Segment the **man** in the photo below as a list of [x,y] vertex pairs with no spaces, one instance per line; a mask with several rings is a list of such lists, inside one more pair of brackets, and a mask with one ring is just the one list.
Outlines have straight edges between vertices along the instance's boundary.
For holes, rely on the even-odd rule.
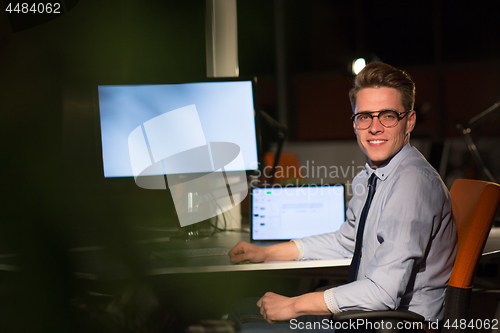
[[356,234],[368,194],[368,180],[374,174],[374,194],[366,216],[359,265],[355,272],[355,281],[326,291],[309,293],[295,297],[287,297],[267,292],[257,303],[263,318],[268,322],[285,321],[305,315],[329,315],[348,310],[382,310],[402,308],[421,314],[428,322],[442,318],[445,289],[454,262],[456,250],[456,231],[451,212],[451,201],[448,191],[437,173],[417,150],[409,146],[409,138],[416,122],[414,107],[415,87],[410,77],[404,72],[382,63],[370,63],[359,73],[349,94],[354,114],[352,118],[358,145],[368,158],[365,169],[354,178],[352,186],[354,195],[349,203],[346,215],[346,221],[337,232],[305,238],[267,247],[262,247],[243,242],[238,243],[229,253],[232,263],[264,262],[275,260],[320,259],[351,257],[355,251]]

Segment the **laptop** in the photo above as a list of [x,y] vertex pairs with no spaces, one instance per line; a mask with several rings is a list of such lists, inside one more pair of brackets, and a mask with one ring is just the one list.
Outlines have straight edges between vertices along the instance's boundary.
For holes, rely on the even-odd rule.
[[298,238],[337,231],[345,220],[345,185],[308,185],[289,187],[251,188],[251,242],[268,245]]

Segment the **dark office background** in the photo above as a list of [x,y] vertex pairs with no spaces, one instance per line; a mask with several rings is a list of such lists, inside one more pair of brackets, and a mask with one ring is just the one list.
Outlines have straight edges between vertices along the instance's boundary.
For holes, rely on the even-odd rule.
[[[32,274],[2,277],[1,304],[7,309],[0,314],[0,327],[28,332],[65,330],[74,320],[67,304],[79,287],[71,275],[71,263],[63,250],[70,246],[109,243],[110,252],[136,269],[134,255],[123,249],[122,244],[132,236],[126,227],[139,223],[157,226],[176,224],[175,217],[168,193],[138,189],[131,179],[103,179],[96,100],[96,84],[165,83],[199,80],[206,76],[205,53],[205,2],[201,0],[151,1],[117,0],[66,1],[67,13],[37,26],[28,18],[0,13],[0,103],[2,130],[2,207],[0,247],[4,253],[22,252],[25,266]],[[380,1],[286,0],[282,8],[284,56],[278,57],[276,50],[276,2],[267,0],[238,0],[238,44],[240,76],[255,75],[259,77],[258,97],[260,106],[274,117],[279,118],[276,94],[277,63],[284,64],[288,107],[286,111],[291,141],[354,140],[348,117],[351,112],[347,94],[352,78],[347,66],[354,57],[363,55],[383,61],[408,71],[417,83],[417,108],[419,123],[414,135],[433,142],[432,162],[436,167],[444,139],[461,135],[454,126],[468,120],[497,101],[500,93],[500,1]],[[479,131],[478,136],[490,138],[498,134],[498,117],[493,117]]]

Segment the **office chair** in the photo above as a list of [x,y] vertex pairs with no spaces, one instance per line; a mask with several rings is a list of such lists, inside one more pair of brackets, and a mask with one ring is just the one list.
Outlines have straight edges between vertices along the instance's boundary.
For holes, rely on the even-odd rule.
[[[452,200],[452,209],[456,224],[458,238],[457,249],[457,255],[447,287],[445,299],[444,319],[442,323],[449,323],[441,330],[445,332],[467,332],[467,327],[461,329],[460,320],[469,319],[469,306],[474,278],[483,250],[500,203],[500,184],[476,180],[459,179],[454,182],[450,192]],[[391,327],[396,328],[396,321],[424,322],[424,317],[416,313],[405,310],[390,311],[350,311],[342,312],[333,316],[333,320],[340,321],[362,319],[367,319],[375,321],[390,321],[394,323]],[[389,330],[393,332],[397,330]]]
[[[300,169],[300,164],[297,155],[293,153],[287,152],[282,152],[279,157],[278,164],[277,163],[274,178],[272,174],[272,170],[269,174],[266,174],[267,177],[272,178],[272,183],[276,183],[280,181],[287,181],[291,179],[301,180]],[[268,167],[272,167],[275,163],[274,158],[275,158],[273,153],[269,152],[265,154],[264,159],[265,163]]]

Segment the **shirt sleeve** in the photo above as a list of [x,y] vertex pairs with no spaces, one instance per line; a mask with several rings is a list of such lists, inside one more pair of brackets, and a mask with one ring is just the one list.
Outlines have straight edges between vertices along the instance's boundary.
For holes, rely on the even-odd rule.
[[[356,218],[353,212],[355,207],[359,205],[363,205],[362,200],[364,199],[354,196],[349,202],[346,212],[346,220],[336,232],[317,235],[309,237],[305,237],[301,239],[303,246],[303,259],[329,259],[348,258],[352,257],[354,251],[356,234],[355,233],[355,220]],[[356,179],[353,183],[353,188],[355,185]]]
[[293,239],[292,242],[294,242],[297,247],[298,251],[299,249],[299,254],[296,260],[302,260],[304,256],[304,245],[301,239]]
[[376,233],[377,246],[373,256],[363,270],[357,281],[331,289],[332,296],[335,303],[340,311],[353,310],[377,310],[396,309],[399,305],[402,297],[409,286],[414,268],[424,257],[432,235],[439,228],[443,203],[445,199],[445,192],[439,189],[443,185],[435,179],[427,176],[416,170],[406,170],[403,178],[393,182],[381,206]]
[[327,307],[333,315],[334,314],[341,312],[340,311],[337,306],[334,299],[333,294],[333,289],[329,289],[324,292],[324,300],[327,306]]

